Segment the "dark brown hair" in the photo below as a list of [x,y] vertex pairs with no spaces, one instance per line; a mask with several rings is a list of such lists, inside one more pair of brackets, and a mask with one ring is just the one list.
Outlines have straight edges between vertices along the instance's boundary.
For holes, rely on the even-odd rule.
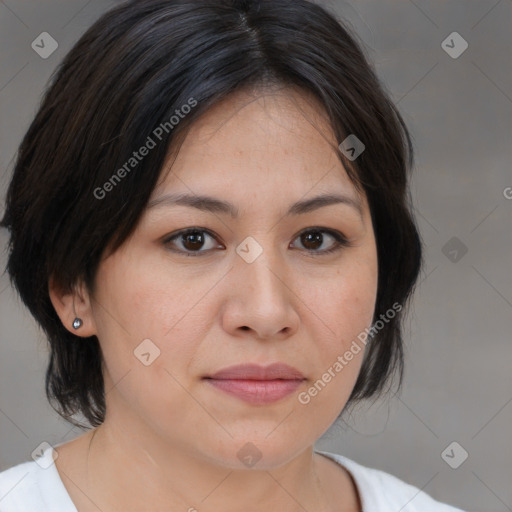
[[[376,77],[355,37],[327,9],[306,0],[142,0],[126,2],[107,12],[80,38],[55,71],[35,117],[21,143],[7,195],[5,216],[0,224],[11,231],[7,269],[13,285],[49,339],[50,355],[46,376],[46,395],[57,412],[73,424],[83,426],[71,417],[80,412],[93,427],[102,423],[106,414],[101,348],[96,337],[78,338],[63,326],[50,301],[48,287],[50,276],[62,290],[70,290],[81,278],[92,291],[97,267],[106,250],[115,251],[133,231],[158,180],[169,150],[200,115],[235,91],[256,86],[293,86],[313,94],[324,108],[339,143],[352,133],[365,144],[365,151],[353,162],[339,150],[339,156],[353,182],[368,198],[377,245],[378,265],[378,287],[374,321],[396,304],[405,305],[417,280],[422,260],[421,243],[409,204],[407,179],[414,160],[411,138],[401,116]],[[379,394],[394,374],[402,380],[403,366],[402,330],[404,307],[369,340],[362,367],[348,403]],[[158,144],[130,171],[114,182],[112,177],[147,140],[157,127],[165,126]],[[197,103],[184,116],[182,107],[192,100]],[[107,181],[108,196],[100,197]],[[170,121],[172,115],[181,117],[178,123]]]

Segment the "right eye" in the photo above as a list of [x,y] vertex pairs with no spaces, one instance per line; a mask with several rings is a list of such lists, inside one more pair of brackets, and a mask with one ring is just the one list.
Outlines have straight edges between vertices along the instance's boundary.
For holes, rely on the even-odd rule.
[[[166,247],[173,252],[180,253],[186,256],[200,256],[205,253],[209,253],[216,248],[224,248],[211,242],[207,243],[208,239],[217,240],[210,231],[203,228],[195,227],[193,228],[188,228],[172,234],[166,237],[163,242]],[[178,249],[171,247],[173,245],[179,245]],[[208,246],[205,250],[202,250],[205,244]]]

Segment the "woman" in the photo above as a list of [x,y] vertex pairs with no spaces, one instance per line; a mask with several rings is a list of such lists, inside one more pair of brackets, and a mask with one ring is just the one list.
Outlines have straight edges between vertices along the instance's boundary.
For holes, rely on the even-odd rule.
[[392,476],[332,453],[315,451],[314,444],[349,406],[379,393],[402,368],[401,322],[421,266],[421,243],[408,203],[407,178],[413,160],[409,133],[353,38],[325,9],[308,1],[147,0],[126,2],[107,13],[88,30],[64,59],[20,148],[8,194],[3,225],[11,231],[8,271],[21,297],[47,335],[51,348],[45,392],[56,411],[73,424],[84,426],[72,417],[81,413],[93,428],[70,443],[39,446],[33,459],[0,473],[0,511],[239,511],[457,511]]

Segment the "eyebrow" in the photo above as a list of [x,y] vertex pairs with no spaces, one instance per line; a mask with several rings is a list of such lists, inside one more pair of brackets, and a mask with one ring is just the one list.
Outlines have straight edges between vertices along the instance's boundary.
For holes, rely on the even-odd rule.
[[[176,194],[169,194],[160,197],[149,202],[147,209],[164,206],[182,205],[213,213],[228,214],[233,218],[237,218],[239,214],[239,210],[232,203],[212,197],[204,195]],[[345,204],[355,209],[359,214],[362,219],[363,214],[361,203],[357,200],[351,197],[345,195],[331,194],[324,194],[308,199],[299,201],[291,205],[285,216],[305,214],[320,208],[335,204]]]

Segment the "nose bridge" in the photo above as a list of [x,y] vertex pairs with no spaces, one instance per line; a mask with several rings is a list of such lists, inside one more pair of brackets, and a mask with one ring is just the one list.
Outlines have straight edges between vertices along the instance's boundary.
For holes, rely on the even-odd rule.
[[232,272],[234,272],[231,297],[236,299],[232,304],[232,313],[237,312],[235,316],[230,318],[240,327],[250,327],[262,337],[272,336],[284,330],[291,332],[297,327],[298,318],[293,303],[293,287],[289,280],[289,274],[282,250],[277,246],[272,235],[257,237],[247,237],[236,249],[237,253],[235,262]]
[[235,265],[236,272],[241,272],[241,279],[253,293],[270,302],[277,300],[286,294],[286,287],[283,278],[286,273],[285,266],[280,250],[273,241],[272,234],[265,237],[260,236],[257,241],[255,237],[250,236],[240,243],[236,250],[238,256],[238,260]]

